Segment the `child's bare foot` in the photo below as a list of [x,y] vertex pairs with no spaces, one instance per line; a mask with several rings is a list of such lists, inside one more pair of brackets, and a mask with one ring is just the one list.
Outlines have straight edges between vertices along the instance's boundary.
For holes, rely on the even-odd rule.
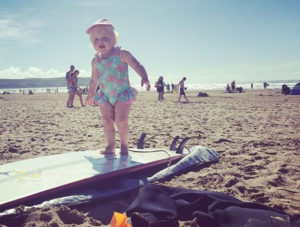
[[121,145],[120,151],[120,155],[128,155],[128,147],[125,145]]
[[111,154],[115,154],[115,147],[113,146],[107,146],[104,151],[101,151],[100,154],[104,155]]

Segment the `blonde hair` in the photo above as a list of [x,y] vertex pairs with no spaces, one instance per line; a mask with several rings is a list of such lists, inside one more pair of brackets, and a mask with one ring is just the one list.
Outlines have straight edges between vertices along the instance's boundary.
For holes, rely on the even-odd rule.
[[114,46],[116,46],[119,36],[119,34],[115,29],[114,31]]

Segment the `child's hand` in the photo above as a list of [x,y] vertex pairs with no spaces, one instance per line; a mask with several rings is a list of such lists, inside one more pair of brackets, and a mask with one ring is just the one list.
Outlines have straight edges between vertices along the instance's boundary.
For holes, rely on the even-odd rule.
[[146,85],[146,90],[149,91],[151,87],[151,86],[148,80],[143,80],[142,78],[141,84],[142,88],[145,83]]
[[88,95],[85,101],[84,106],[91,106],[93,102],[93,99],[89,96]]

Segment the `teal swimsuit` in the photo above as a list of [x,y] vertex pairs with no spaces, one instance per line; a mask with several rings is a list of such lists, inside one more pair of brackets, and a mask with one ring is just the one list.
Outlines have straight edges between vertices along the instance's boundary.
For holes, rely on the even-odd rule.
[[109,103],[113,105],[117,102],[123,102],[123,103],[135,101],[137,93],[135,89],[130,86],[128,75],[128,65],[121,60],[120,53],[120,48],[115,48],[113,55],[105,59],[98,55],[95,56],[94,61],[96,62],[98,81],[98,89],[94,96],[94,101],[98,104],[104,104]]

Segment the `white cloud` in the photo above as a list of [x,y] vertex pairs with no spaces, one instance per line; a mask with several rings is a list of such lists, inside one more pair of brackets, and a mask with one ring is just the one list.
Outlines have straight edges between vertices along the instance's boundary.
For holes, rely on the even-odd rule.
[[31,45],[40,42],[40,40],[38,37],[39,30],[43,25],[41,21],[28,17],[28,15],[21,15],[5,13],[3,14],[4,13],[0,14],[0,42],[1,40],[10,41],[14,41],[22,45]]
[[[65,72],[59,71],[55,69],[51,69],[45,71],[40,68],[34,67],[33,68],[32,66],[27,69],[23,71],[18,67],[11,67],[6,69],[0,70],[0,79],[16,79],[35,78],[50,78],[63,77],[65,76]],[[80,77],[90,77],[91,73],[83,69],[80,69]]]
[[59,70],[51,69],[47,71],[43,71],[42,69],[34,67],[30,67],[26,70],[22,71],[19,67],[11,67],[0,71],[0,78],[3,79],[14,79],[33,78],[51,78],[64,76],[64,73],[57,71]]
[[84,69],[80,69],[80,71],[79,69],[80,73],[79,77],[91,77],[91,72]]

